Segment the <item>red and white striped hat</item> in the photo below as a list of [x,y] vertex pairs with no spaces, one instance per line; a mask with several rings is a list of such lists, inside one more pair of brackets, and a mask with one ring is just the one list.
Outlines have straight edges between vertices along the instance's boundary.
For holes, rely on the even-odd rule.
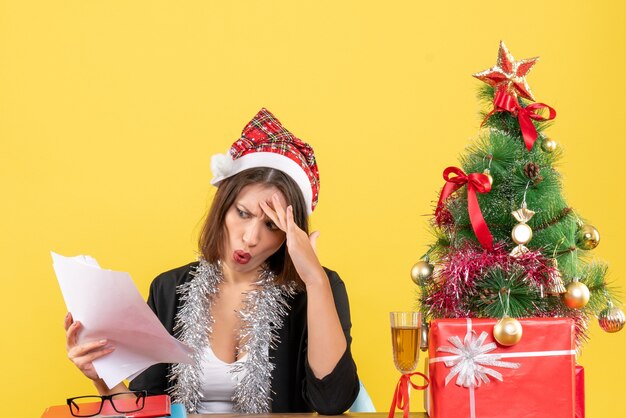
[[263,108],[256,115],[244,128],[241,136],[231,147],[227,153],[214,155],[211,160],[211,169],[214,176],[210,183],[216,186],[223,180],[249,168],[260,167],[274,168],[283,172],[290,176],[300,188],[307,205],[307,211],[309,216],[317,205],[319,189],[319,174],[313,150],[308,144],[291,134],[267,109]]

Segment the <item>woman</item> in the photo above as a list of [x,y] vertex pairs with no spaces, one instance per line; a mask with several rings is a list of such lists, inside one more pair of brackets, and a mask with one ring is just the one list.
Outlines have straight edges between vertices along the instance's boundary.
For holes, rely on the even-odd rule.
[[[315,253],[316,233],[308,234],[308,216],[316,206],[319,187],[319,176],[312,148],[285,129],[269,111],[262,109],[244,129],[241,138],[233,144],[228,154],[212,157],[212,170],[215,176],[212,182],[218,189],[200,237],[201,260],[162,274],[152,282],[148,303],[168,331],[194,349],[193,364],[159,364],[151,367],[130,382],[130,390],[146,389],[150,394],[171,393],[174,402],[183,402],[189,412],[243,412],[247,413],[316,411],[322,414],[338,414],[348,409],[358,394],[359,386],[356,368],[350,352],[350,316],[347,296],[343,282],[335,272],[322,267]],[[108,354],[115,349],[105,340],[77,345],[76,338],[81,326],[68,314],[65,321],[68,356],[86,376],[92,379],[101,395],[128,391],[123,383],[109,390],[95,372],[92,361]]]

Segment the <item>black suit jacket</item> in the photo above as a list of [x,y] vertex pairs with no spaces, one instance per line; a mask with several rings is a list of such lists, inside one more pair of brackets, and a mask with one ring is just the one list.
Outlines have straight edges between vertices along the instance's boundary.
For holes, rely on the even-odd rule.
[[[307,292],[299,292],[290,302],[290,309],[278,334],[280,339],[275,349],[270,349],[270,358],[275,364],[271,379],[272,399],[272,412],[308,412],[315,411],[321,414],[332,415],[343,413],[350,407],[358,395],[359,381],[355,364],[350,351],[351,338],[350,334],[351,324],[348,298],[344,284],[336,272],[325,268],[331,287],[337,312],[348,344],[346,350],[333,371],[322,379],[316,379],[307,362]],[[191,273],[199,263],[191,263],[159,275],[151,284],[148,304],[171,335],[176,336],[173,330],[176,313],[180,307],[176,287],[192,279]],[[158,364],[149,368],[133,380],[130,385],[131,390],[146,390],[151,394],[165,394],[170,387],[167,376],[169,371],[170,364]]]

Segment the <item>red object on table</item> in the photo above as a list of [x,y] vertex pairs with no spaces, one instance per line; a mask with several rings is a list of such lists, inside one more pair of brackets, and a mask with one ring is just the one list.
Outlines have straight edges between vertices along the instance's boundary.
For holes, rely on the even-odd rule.
[[463,319],[434,320],[431,324],[429,338],[429,369],[431,400],[431,418],[464,417],[478,418],[503,417],[531,417],[574,418],[575,385],[574,380],[575,361],[573,321],[566,318],[541,318],[519,319],[523,329],[522,341],[512,346],[501,346],[493,339],[493,329],[497,319]]
[[585,400],[584,377],[584,368],[580,365],[576,365],[575,372],[575,418],[585,418]]

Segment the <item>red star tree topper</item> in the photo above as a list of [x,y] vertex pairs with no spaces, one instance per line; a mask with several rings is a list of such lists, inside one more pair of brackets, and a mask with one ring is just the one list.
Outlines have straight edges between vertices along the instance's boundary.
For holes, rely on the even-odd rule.
[[505,45],[503,41],[500,41],[497,64],[489,69],[473,75],[480,80],[492,86],[497,90],[502,89],[515,97],[520,96],[526,99],[534,101],[534,98],[525,77],[539,59],[539,57],[515,61],[513,57]]

